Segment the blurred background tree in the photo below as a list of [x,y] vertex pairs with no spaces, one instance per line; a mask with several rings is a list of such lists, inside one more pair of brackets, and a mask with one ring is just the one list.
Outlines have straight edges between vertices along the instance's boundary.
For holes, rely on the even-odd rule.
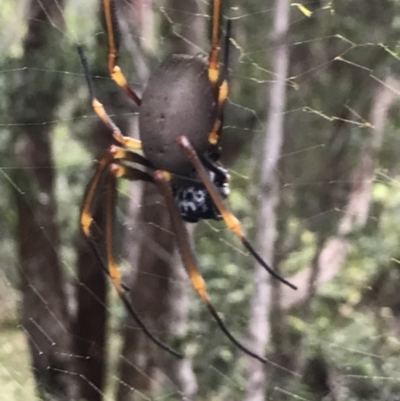
[[[81,201],[96,160],[110,144],[110,134],[92,111],[75,44],[85,45],[98,96],[121,129],[130,136],[137,136],[137,110],[108,77],[104,30],[101,24],[100,1],[6,0],[0,5],[1,37],[0,80],[0,154],[1,158],[0,239],[0,367],[1,396],[6,400],[100,400],[183,399],[206,400],[397,400],[399,392],[400,272],[398,264],[399,221],[398,96],[400,91],[398,45],[399,29],[399,2],[319,1],[305,4],[291,3],[286,11],[288,25],[282,36],[276,35],[277,9],[285,1],[224,1],[224,15],[233,19],[230,66],[230,92],[223,135],[223,160],[233,177],[229,204],[244,224],[246,232],[279,271],[300,288],[295,292],[280,285],[256,269],[255,263],[221,222],[203,222],[191,227],[199,263],[214,302],[233,333],[251,346],[262,337],[261,350],[269,360],[266,369],[244,357],[219,331],[207,311],[193,293],[180,264],[164,203],[152,187],[120,183],[117,217],[117,251],[132,301],[149,328],[159,337],[184,349],[186,358],[178,362],[154,346],[129,318],[113,290],[108,293],[108,281],[79,232],[78,218]],[[194,54],[209,51],[210,1],[115,0],[121,35],[121,63],[134,89],[140,94],[152,70],[171,52]],[[270,159],[264,147],[272,124],[275,97],[269,94],[280,83],[287,99],[280,102],[282,143],[272,169],[273,200],[261,166]],[[286,47],[288,62],[287,75],[276,63],[279,51]],[[271,220],[260,212],[271,200]],[[94,216],[101,227],[101,201]]]

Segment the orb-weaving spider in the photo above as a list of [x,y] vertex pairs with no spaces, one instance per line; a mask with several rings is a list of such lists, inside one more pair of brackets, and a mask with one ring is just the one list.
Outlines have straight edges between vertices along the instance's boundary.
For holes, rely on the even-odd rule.
[[[121,275],[115,259],[113,247],[113,213],[115,206],[116,178],[125,178],[132,181],[140,180],[154,183],[165,200],[170,214],[184,266],[195,289],[226,336],[245,353],[265,363],[265,359],[251,351],[236,340],[226,327],[211,303],[204,281],[199,271],[184,222],[195,222],[202,219],[223,219],[228,228],[236,235],[251,254],[270,274],[292,288],[297,288],[280,276],[265,263],[245,237],[239,222],[223,203],[229,192],[229,174],[218,162],[221,150],[219,145],[222,128],[223,108],[228,94],[227,69],[230,29],[230,23],[228,19],[225,38],[223,68],[219,66],[220,50],[222,0],[213,0],[213,14],[211,50],[208,58],[178,54],[168,57],[151,76],[141,99],[131,89],[117,64],[118,54],[116,22],[112,0],[103,0],[108,46],[108,66],[111,77],[139,107],[139,131],[141,141],[124,136],[108,115],[103,106],[95,97],[88,66],[82,47],[78,48],[92,100],[92,105],[96,113],[109,128],[117,145],[112,145],[100,159],[95,173],[88,186],[81,214],[81,225],[84,235],[94,247],[98,256],[102,259],[93,239],[91,230],[93,223],[92,211],[95,197],[104,184],[106,188],[106,214],[105,229],[106,259],[104,266],[127,310],[149,337],[158,345],[176,356],[180,355],[152,335],[143,324],[130,303],[121,282]],[[137,150],[142,150],[144,156],[137,154]]]

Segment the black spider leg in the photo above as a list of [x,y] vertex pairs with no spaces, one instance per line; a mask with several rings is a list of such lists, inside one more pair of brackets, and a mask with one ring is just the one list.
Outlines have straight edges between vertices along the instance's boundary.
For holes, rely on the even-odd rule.
[[218,80],[218,86],[221,86],[222,83],[229,78],[229,66],[230,48],[230,44],[232,28],[232,20],[228,18],[226,24],[226,28],[224,40],[224,46],[223,63],[223,67]]
[[[89,184],[86,193],[81,214],[81,225],[84,235],[97,257],[103,270],[110,278],[120,298],[127,310],[129,314],[148,337],[158,346],[178,358],[183,358],[182,354],[174,350],[154,336],[147,328],[127,297],[123,286],[121,283],[121,274],[115,259],[113,242],[114,238],[113,231],[115,203],[116,183],[116,177],[122,176],[132,181],[137,180],[153,182],[152,176],[142,171],[132,168],[128,170],[129,172],[123,175],[120,171],[116,169],[116,163],[120,163],[121,159],[110,157],[110,153],[106,153],[100,160],[95,174]],[[107,260],[106,262],[97,244],[92,237],[91,230],[93,223],[92,217],[90,213],[95,199],[102,186],[103,181],[105,181],[106,191],[106,224],[105,228],[106,238],[106,248]],[[121,154],[129,153],[136,162],[142,158],[142,156],[120,149]],[[113,174],[109,170],[111,165],[115,168]],[[88,226],[82,222],[91,220]],[[114,150],[118,147],[113,147]]]
[[103,17],[107,35],[108,55],[108,67],[111,78],[115,81],[118,86],[122,88],[125,93],[140,107],[141,100],[135,92],[130,87],[120,67],[117,65],[119,53],[120,34],[117,22],[116,14],[116,7],[113,0],[103,0]]
[[[92,101],[92,106],[96,113],[110,130],[113,137],[122,147],[112,145],[104,155],[100,158],[95,172],[87,188],[85,195],[80,217],[81,228],[85,237],[97,256],[103,269],[110,278],[120,298],[124,304],[128,312],[138,325],[151,340],[162,349],[179,358],[183,358],[182,354],[174,350],[159,340],[148,330],[131,304],[125,293],[125,289],[121,282],[121,274],[115,259],[113,245],[113,213],[115,200],[112,198],[115,193],[115,184],[111,180],[115,181],[116,177],[123,176],[125,171],[131,171],[126,174],[127,178],[133,180],[152,181],[152,177],[140,170],[130,169],[121,167],[120,169],[113,168],[114,178],[109,170],[111,166],[117,166],[123,162],[136,164],[146,168],[151,168],[149,161],[142,156],[126,149],[141,149],[141,142],[137,140],[123,135],[119,129],[109,116],[103,106],[96,98],[94,92],[94,86],[90,75],[89,66],[82,46],[78,46],[78,51],[83,68]],[[92,210],[95,198],[102,187],[102,182],[106,179],[107,194],[106,217],[106,235],[107,261],[105,261],[95,241],[93,240],[91,230],[93,223]]]
[[212,131],[209,136],[210,145],[207,154],[212,161],[216,162],[220,159],[221,149],[220,143],[224,121],[224,105],[228,96],[229,86],[229,68],[230,46],[232,19],[227,19],[224,41],[223,67],[219,75],[217,83],[218,93],[218,100],[216,120]]
[[282,277],[267,264],[256,251],[247,239],[237,218],[229,210],[225,205],[221,196],[210,179],[196,152],[193,148],[186,136],[179,136],[177,142],[181,149],[191,162],[201,180],[205,186],[215,205],[221,214],[227,226],[240,240],[244,246],[257,261],[274,277],[296,291],[297,287]]
[[79,45],[77,48],[87,84],[88,87],[93,109],[98,116],[111,131],[114,139],[121,145],[130,149],[141,149],[142,147],[141,143],[139,140],[126,136],[124,136],[120,130],[107,113],[102,103],[96,98],[95,94],[94,87],[90,72],[89,64],[85,55],[83,47]]
[[[227,170],[218,163],[214,162],[210,157],[209,155],[205,155],[201,157],[199,155],[199,157],[202,163],[206,168],[206,170],[210,171],[214,173],[216,177],[213,181],[217,181],[223,183],[223,182],[227,182],[229,179],[229,175]],[[200,178],[199,181],[201,181]]]
[[178,247],[182,258],[184,267],[188,274],[195,290],[200,296],[222,331],[230,340],[235,346],[248,355],[258,360],[263,363],[266,363],[266,359],[255,353],[243,345],[231,334],[211,302],[211,300],[206,288],[206,284],[199,271],[193,251],[188,239],[189,235],[183,221],[175,202],[170,183],[173,175],[165,171],[156,170],[153,176],[159,191],[165,198],[176,235]]

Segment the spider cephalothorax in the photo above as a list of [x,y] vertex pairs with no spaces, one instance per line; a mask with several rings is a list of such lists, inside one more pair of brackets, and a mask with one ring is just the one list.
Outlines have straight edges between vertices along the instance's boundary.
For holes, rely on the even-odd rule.
[[[204,281],[199,271],[184,222],[196,222],[203,219],[223,220],[257,261],[273,276],[292,288],[296,288],[270,268],[247,240],[239,222],[222,201],[229,195],[229,173],[219,163],[224,104],[228,94],[227,69],[230,32],[230,21],[228,20],[225,37],[223,67],[219,66],[220,50],[220,33],[222,0],[213,0],[213,21],[211,49],[208,59],[201,56],[173,55],[167,58],[151,76],[141,99],[129,86],[117,63],[118,53],[116,22],[112,0],[103,0],[104,13],[108,43],[108,64],[111,77],[139,107],[139,127],[140,141],[124,136],[95,97],[88,66],[82,47],[78,48],[90,91],[93,109],[109,128],[116,143],[102,156],[87,189],[81,214],[81,225],[83,232],[102,262],[127,310],[147,335],[158,345],[176,356],[182,356],[156,338],[147,329],[133,308],[121,284],[121,275],[115,259],[113,243],[114,237],[113,231],[116,185],[117,178],[146,181],[155,184],[167,204],[184,266],[195,289],[226,336],[242,351],[264,363],[265,359],[250,350],[233,337],[211,303]],[[92,234],[93,217],[92,212],[95,197],[104,185],[106,189],[106,216],[105,227],[106,263],[102,258]]]

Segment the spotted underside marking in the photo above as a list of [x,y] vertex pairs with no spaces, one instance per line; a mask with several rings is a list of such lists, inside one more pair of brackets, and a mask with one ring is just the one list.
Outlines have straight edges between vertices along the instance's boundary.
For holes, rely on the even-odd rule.
[[[174,195],[177,206],[182,218],[187,222],[194,223],[204,219],[220,220],[222,217],[215,205],[210,195],[204,185],[199,179],[196,173],[193,171],[190,177],[190,184],[174,188]],[[207,169],[209,176],[222,198],[226,198],[229,194],[230,190],[228,180],[229,182],[229,175],[226,169],[219,166],[216,168],[218,169],[217,173]]]

